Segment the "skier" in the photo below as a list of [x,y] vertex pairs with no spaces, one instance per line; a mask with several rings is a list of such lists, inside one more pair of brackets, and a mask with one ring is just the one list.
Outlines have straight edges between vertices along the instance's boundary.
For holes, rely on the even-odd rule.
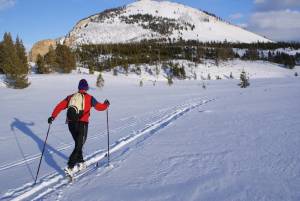
[[69,176],[73,176],[74,166],[78,163],[78,169],[81,170],[85,168],[86,166],[83,159],[82,149],[87,137],[88,127],[91,106],[92,107],[99,111],[104,111],[109,107],[110,103],[107,99],[103,103],[99,103],[95,98],[87,93],[89,87],[87,82],[85,79],[81,79],[78,86],[78,92],[68,96],[57,105],[53,111],[51,116],[48,118],[48,122],[50,125],[62,110],[67,109],[67,118],[66,122],[68,125],[69,130],[72,135],[73,139],[75,143],[75,147],[69,158],[68,163],[68,167],[64,170]]

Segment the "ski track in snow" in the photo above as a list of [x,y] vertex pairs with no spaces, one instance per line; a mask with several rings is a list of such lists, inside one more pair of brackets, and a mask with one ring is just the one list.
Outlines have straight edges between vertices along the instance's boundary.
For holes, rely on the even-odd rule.
[[[40,152],[39,154],[27,155],[25,161],[24,159],[15,161],[9,163],[5,163],[1,165],[0,166],[0,171],[8,170],[8,169],[24,165],[27,163],[40,159],[41,155]],[[119,120],[126,123],[125,126],[121,126],[113,129],[111,130],[111,134],[120,132],[121,131],[128,128],[133,127],[136,125],[136,121],[138,120],[138,116],[136,115],[134,116],[129,117]],[[174,110],[174,107],[170,107],[168,108],[159,110],[159,111],[150,112],[143,115],[147,115],[151,114],[152,116],[145,119],[147,121],[148,119],[148,121],[154,118],[158,118],[163,114],[167,112],[169,112],[169,110]],[[101,133],[96,135],[88,136],[87,141],[88,141],[100,138],[104,138],[106,135],[106,131],[102,131]],[[65,146],[59,147],[58,146],[57,151],[62,151],[67,150],[74,147],[73,142],[65,144]],[[53,151],[50,151],[49,154],[53,154]]]
[[[144,128],[118,140],[112,145],[110,147],[111,154],[123,148],[127,145],[134,141],[143,136],[145,140],[150,136],[156,133],[178,119],[179,118],[190,111],[204,104],[206,104],[216,99],[201,100],[199,98],[195,99],[191,99],[188,103],[173,107],[163,109],[158,111],[161,114],[150,116],[148,120],[153,119],[153,116],[158,117],[162,114],[166,114],[158,120],[148,124]],[[58,173],[52,173],[39,179],[36,185],[32,183],[28,183],[23,186],[9,191],[4,194],[1,198],[1,200],[11,200],[15,201],[20,200],[39,200],[50,193],[63,187],[70,185],[69,179],[62,175]],[[86,157],[87,169],[75,176],[76,180],[81,178],[85,175],[97,169],[94,165],[99,162],[102,163],[98,169],[101,168],[100,171],[104,171],[105,170],[103,158],[105,160],[107,151],[105,150],[99,150]],[[40,154],[36,155],[29,156],[26,160],[18,161],[4,165],[0,166],[0,171],[16,166],[23,165],[24,163],[32,161],[39,158]],[[121,119],[121,121],[133,121],[137,118],[135,116],[124,119]],[[123,130],[124,126],[121,126],[111,131],[116,132]],[[69,145],[59,148],[59,151],[67,149],[73,146],[72,145]],[[101,133],[100,135],[94,135],[89,138],[95,138],[106,135]],[[126,126],[125,127],[131,127],[134,123]]]

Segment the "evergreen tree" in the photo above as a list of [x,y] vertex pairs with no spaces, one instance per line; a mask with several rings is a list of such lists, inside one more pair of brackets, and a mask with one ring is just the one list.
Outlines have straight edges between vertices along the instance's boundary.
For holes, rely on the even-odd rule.
[[289,68],[292,69],[294,68],[296,64],[296,60],[294,56],[281,52],[277,52],[275,56],[273,57],[271,61],[279,64],[283,64],[284,66]]
[[18,60],[19,65],[16,66],[16,71],[14,81],[14,88],[18,88],[20,89],[25,88],[29,85],[27,76],[29,71],[29,67],[27,57],[25,48],[23,44],[22,40],[19,39],[19,37],[17,37],[15,45],[16,50],[18,59],[19,61]]
[[252,60],[250,61],[259,60],[259,51],[258,53],[257,49],[252,48],[247,50],[242,58],[246,60]]
[[91,64],[88,66],[89,72],[89,74],[94,74],[95,70],[95,68],[93,64]]
[[37,73],[42,74],[46,74],[50,72],[48,68],[46,67],[44,57],[39,54],[38,54],[36,63],[37,67]]
[[1,55],[0,54],[1,58],[2,68],[5,74],[13,74],[16,64],[20,63],[19,59],[18,58],[17,51],[16,49],[10,33],[5,33],[3,37],[3,40],[1,44],[2,48]]
[[218,50],[216,48],[214,51],[213,58],[214,56],[215,65],[218,66],[219,66],[220,58],[220,54]]
[[284,61],[284,65],[290,69],[293,69],[295,67],[296,63],[295,58],[293,56],[286,54],[285,53]]
[[113,75],[116,76],[118,75],[118,71],[117,68],[114,68],[113,71]]
[[183,65],[180,69],[179,67],[180,77],[182,79],[186,79],[186,74],[184,66]]
[[216,80],[221,80],[222,79],[218,74],[216,77]]
[[249,77],[247,77],[246,72],[243,70],[240,76],[240,82],[239,86],[242,88],[245,88],[249,86],[250,85],[249,81]]
[[268,59],[269,61],[273,61],[273,53],[270,51],[268,51]]
[[104,87],[104,79],[101,73],[100,73],[97,78],[96,85],[97,87],[102,88]]
[[135,71],[135,72],[137,75],[141,75],[142,72],[140,67],[141,66],[137,65]]
[[46,66],[49,70],[50,71],[58,70],[57,69],[57,65],[58,67],[56,60],[56,53],[52,45],[49,47],[49,51],[48,52],[44,57],[45,64]]
[[126,63],[124,65],[124,70],[126,75],[128,75],[129,66],[127,60]]
[[5,33],[3,38],[1,56],[2,68],[6,76],[6,81],[9,87],[16,88],[20,89],[25,88],[29,85],[27,76],[28,72],[28,66],[27,59],[24,46],[23,46],[22,42],[18,39],[16,44],[15,45],[13,41],[10,33]]
[[168,75],[167,78],[167,82],[170,87],[173,83],[173,76],[172,75]]
[[71,71],[71,70],[75,69],[76,65],[75,55],[68,46],[64,45],[62,45],[58,44],[56,50],[55,49],[56,56],[56,60],[58,67],[58,71],[64,73],[70,73]]
[[3,65],[4,57],[4,52],[2,42],[0,42],[0,74],[4,74],[4,70],[2,66]]
[[21,63],[20,70],[22,74],[27,74],[29,70],[28,59],[27,61],[26,51],[24,46],[22,40],[19,39],[19,37],[16,38],[16,42],[15,44],[17,52],[18,58],[19,58]]

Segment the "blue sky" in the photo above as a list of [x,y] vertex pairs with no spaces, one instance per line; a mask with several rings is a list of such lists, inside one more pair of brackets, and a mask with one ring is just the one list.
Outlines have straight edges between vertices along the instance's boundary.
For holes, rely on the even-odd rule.
[[[56,38],[65,35],[70,31],[77,21],[88,16],[102,11],[109,8],[125,5],[135,0],[0,0],[0,38],[6,32],[11,32],[15,38],[18,34],[23,41],[25,45],[28,49],[37,41],[50,38]],[[250,30],[275,40],[293,40],[300,41],[300,0],[171,0],[173,1],[204,10],[215,14],[225,20],[244,27]]]

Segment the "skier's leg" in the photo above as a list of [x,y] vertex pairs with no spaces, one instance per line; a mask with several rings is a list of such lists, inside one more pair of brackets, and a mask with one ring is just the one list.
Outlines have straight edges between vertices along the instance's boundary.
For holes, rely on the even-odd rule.
[[82,150],[85,143],[87,137],[88,127],[88,123],[82,122],[80,122],[79,129],[79,134],[78,139],[79,147],[78,147],[79,149],[77,161],[79,163],[84,162],[83,155],[83,154]]
[[79,131],[78,133],[79,127],[79,123],[77,122],[69,122],[68,127],[69,127],[69,131],[71,132],[73,139],[75,143],[75,145],[74,149],[69,158],[68,165],[71,168],[73,168],[75,165],[77,161],[79,149],[79,144],[78,139]]

